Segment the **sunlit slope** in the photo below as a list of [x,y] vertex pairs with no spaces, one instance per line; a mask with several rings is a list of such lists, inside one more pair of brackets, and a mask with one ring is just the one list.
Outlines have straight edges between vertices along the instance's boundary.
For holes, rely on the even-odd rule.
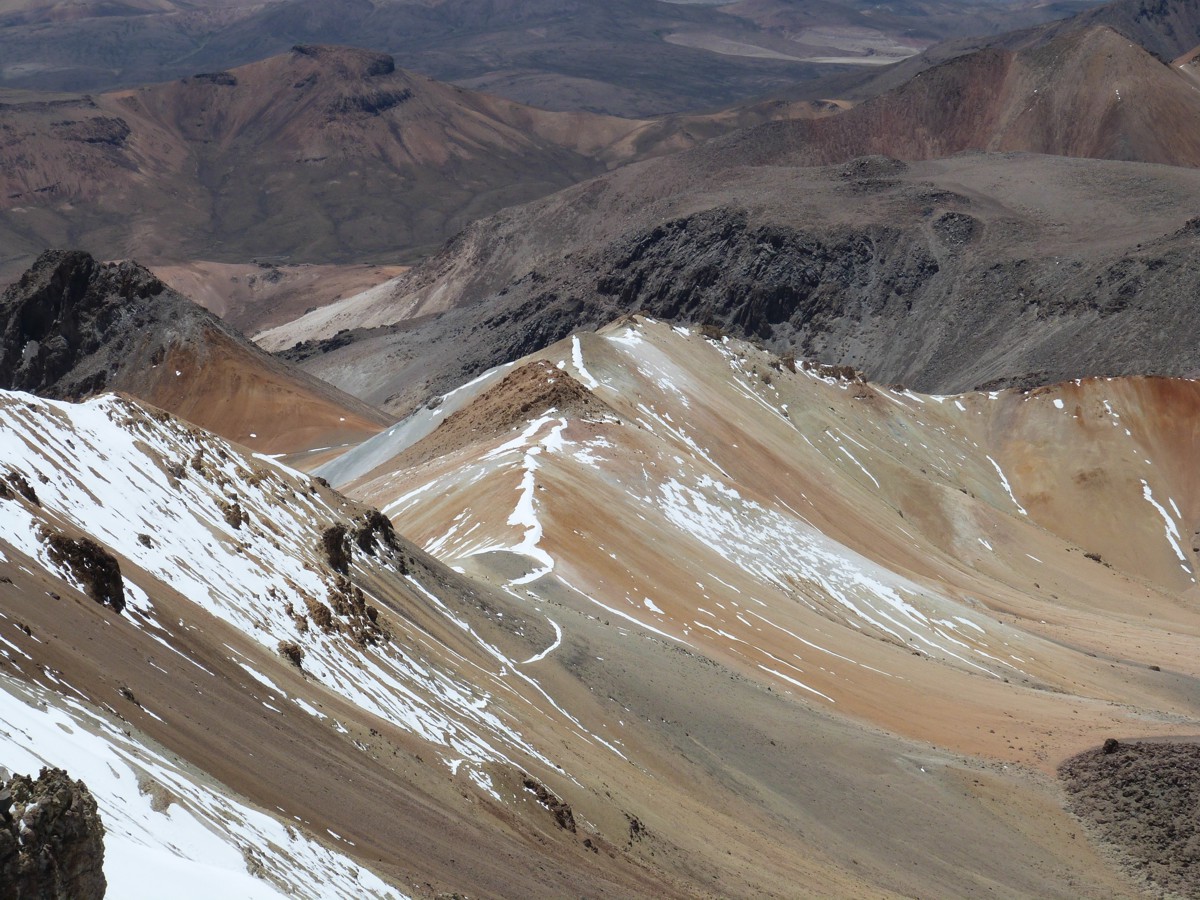
[[[504,611],[394,534],[386,520],[301,475],[151,408],[110,394],[77,406],[4,391],[0,403],[0,633],[5,653],[0,679],[0,745],[15,740],[9,764],[59,766],[89,779],[110,829],[111,865],[132,859],[175,870],[211,893],[247,871],[290,896],[386,896],[376,875],[338,859],[354,857],[406,892],[411,883],[524,895],[568,891],[577,877],[603,886],[607,895],[632,895],[649,876],[638,864],[598,862],[580,844],[601,834],[581,816],[580,834],[563,832],[523,781],[583,784],[565,771],[587,772],[604,761],[577,762],[598,748],[621,768],[629,765],[619,747],[588,732],[608,720],[578,707],[579,687],[551,693],[515,666],[553,638],[545,623],[500,622]],[[169,801],[131,810],[120,772],[132,757]],[[533,875],[512,866],[522,846],[540,837],[544,864],[564,854],[581,857],[567,874]],[[57,744],[34,738],[57,721],[81,734]],[[288,847],[267,845],[287,824],[297,829]],[[213,831],[208,843],[187,840],[189,827]],[[90,761],[110,758],[117,767],[111,779]],[[48,711],[44,691],[67,699]],[[259,864],[237,863],[250,846]],[[229,817],[256,806],[267,814]],[[332,880],[322,869],[332,864],[343,874]]]
[[[120,860],[174,870],[202,895],[370,896],[396,894],[555,897],[973,896],[1117,897],[1133,890],[1082,841],[1045,774],[1004,760],[1055,755],[1057,743],[1093,742],[1095,729],[1183,728],[1189,723],[1193,682],[1165,657],[1162,673],[1063,651],[1015,621],[1025,598],[948,555],[926,558],[915,550],[934,541],[914,522],[848,537],[884,509],[868,476],[890,483],[881,453],[856,452],[853,468],[814,450],[788,456],[804,392],[836,411],[860,386],[767,369],[783,399],[764,394],[742,350],[646,323],[572,341],[464,387],[424,421],[402,423],[353,455],[412,468],[412,486],[379,480],[400,528],[313,480],[134,401],[108,396],[77,404],[0,393],[0,747],[22,768],[59,765],[91,784],[109,829],[110,881],[121,885]],[[983,467],[967,481],[977,495],[988,484],[1002,524],[1008,497]],[[400,536],[407,528],[464,571],[457,574]],[[1071,554],[1073,585],[1110,570]],[[1117,616],[1081,603],[1080,621],[1107,628]],[[804,517],[805,501],[841,504],[845,513]],[[833,417],[842,439],[878,440]],[[1159,590],[1153,611],[1171,609]]]
[[[642,628],[805,701],[947,747],[1047,768],[1107,730],[1143,733],[1195,728],[1196,579],[1195,409],[1200,390],[1194,382],[1159,379],[1094,380],[1042,389],[934,397],[864,383],[848,372],[810,369],[740,343],[639,318],[570,339],[450,397],[455,412],[414,445],[404,422],[338,461],[351,493],[383,507],[403,532],[450,565],[487,577],[528,601],[564,604],[612,623]],[[375,466],[365,474],[351,471],[356,454]]]

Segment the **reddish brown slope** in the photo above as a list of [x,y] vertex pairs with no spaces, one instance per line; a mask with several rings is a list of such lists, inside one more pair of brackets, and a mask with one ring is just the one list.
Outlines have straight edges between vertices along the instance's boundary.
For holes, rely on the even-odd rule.
[[[838,110],[836,104],[806,101],[761,103],[710,115],[637,120],[585,113],[550,112],[431,80],[396,67],[392,56],[344,47],[298,46],[287,53],[241,67],[152,86],[90,97],[0,93],[0,241],[9,256],[31,257],[46,246],[85,246],[102,256],[173,262],[194,259],[332,262],[397,261],[433,249],[473,219],[587,179],[617,164],[686,148],[735,128],[783,118],[826,115]],[[0,279],[8,261],[0,254]]]
[[1105,26],[1097,26],[1021,52],[990,48],[955,59],[920,74],[901,87],[834,118],[779,127],[777,134],[762,132],[768,146],[777,138],[790,145],[792,160],[804,164],[828,164],[867,154],[881,154],[906,159],[937,158],[966,150],[1015,151],[1195,166],[1200,165],[1200,92],[1187,77]]

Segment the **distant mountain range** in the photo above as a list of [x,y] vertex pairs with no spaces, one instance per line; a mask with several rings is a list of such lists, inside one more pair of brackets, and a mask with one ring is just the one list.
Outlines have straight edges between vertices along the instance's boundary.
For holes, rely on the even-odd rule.
[[394,54],[405,68],[540,107],[591,111],[638,117],[733,105],[851,65],[888,63],[946,38],[998,33],[1067,16],[1089,4],[1070,0],[1042,3],[977,0],[951,4],[914,0],[890,5],[805,3],[771,0],[719,3],[670,3],[653,0],[505,0],[483,3],[466,0],[279,0],[270,3],[181,1],[60,3],[43,0],[7,0],[0,8],[0,86],[75,91],[110,90],[228,68],[278,54],[297,43],[346,44]]
[[547,112],[438,82],[398,69],[388,55],[347,48],[299,45],[282,55],[253,64],[135,90],[91,96],[19,95],[0,98],[7,140],[0,146],[0,232],[6,245],[0,269],[15,274],[46,246],[83,245],[100,256],[175,262],[199,259],[324,262],[409,261],[436,247],[473,219],[583,180],[624,162],[681,149],[734,128],[783,117],[824,115],[839,110],[836,104],[802,101],[753,104],[713,115],[635,121],[591,114]]
[[928,390],[963,390],[984,384],[1041,383],[1092,374],[1188,374],[1200,370],[1186,299],[1200,282],[1193,255],[1200,156],[1200,94],[1186,66],[1167,65],[1105,26],[1093,26],[1020,51],[989,48],[948,60],[901,86],[831,117],[750,127],[679,154],[628,167],[536,202],[475,223],[428,263],[356,297],[349,297],[259,335],[265,346],[395,412],[404,412],[479,372],[623,312],[642,310],[674,319],[721,325],[736,334]]

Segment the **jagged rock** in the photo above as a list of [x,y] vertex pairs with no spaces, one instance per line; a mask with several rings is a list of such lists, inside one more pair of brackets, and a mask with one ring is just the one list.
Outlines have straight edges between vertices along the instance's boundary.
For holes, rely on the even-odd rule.
[[42,537],[46,544],[50,558],[57,565],[68,570],[75,579],[83,584],[85,592],[95,601],[120,613],[125,607],[124,587],[118,561],[109,551],[94,541],[85,537],[73,538],[43,526]]
[[380,511],[372,509],[355,520],[355,526],[353,532],[353,538],[358,547],[365,553],[374,554],[378,545],[394,549],[398,546],[393,525],[390,519]]
[[0,299],[0,388],[25,391],[59,399],[77,399],[105,388],[118,357],[131,349],[113,335],[127,335],[136,339],[152,321],[189,302],[173,292],[147,270],[135,263],[103,264],[82,251],[47,251]]
[[523,778],[523,786],[528,790],[534,793],[539,803],[549,811],[554,818],[558,827],[573,833],[577,832],[571,805],[556,795],[544,785],[526,774]]
[[16,900],[97,900],[104,897],[107,885],[103,871],[104,849],[104,831],[95,800],[82,781],[72,781],[62,769],[43,768],[36,780],[22,775],[13,776],[0,790],[0,893]]
[[321,548],[327,561],[331,568],[340,573],[347,573],[351,557],[351,552],[348,540],[349,530],[343,525],[339,523],[330,526],[322,532],[321,543]]

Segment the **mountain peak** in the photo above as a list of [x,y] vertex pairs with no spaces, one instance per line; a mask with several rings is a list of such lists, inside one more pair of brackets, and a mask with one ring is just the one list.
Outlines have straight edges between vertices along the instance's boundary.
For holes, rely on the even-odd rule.
[[44,252],[18,282],[6,290],[0,300],[0,382],[14,389],[65,396],[81,396],[104,387],[108,373],[106,366],[77,378],[72,373],[84,358],[95,351],[103,339],[103,334],[122,313],[117,310],[168,292],[167,302],[183,300],[146,269],[133,261],[103,264],[86,252],[75,250],[51,250]]
[[391,74],[397,70],[393,56],[384,53],[346,46],[297,44],[291,48],[289,57],[292,62],[314,61],[321,65],[335,67],[345,76],[367,78]]
[[104,263],[79,250],[54,250],[43,253],[32,268],[0,296],[0,389],[23,391],[57,399],[80,399],[102,391],[121,390],[257,449],[286,452],[328,445],[330,431],[350,430],[365,435],[378,431],[389,420],[371,408],[275,360],[134,261]]

